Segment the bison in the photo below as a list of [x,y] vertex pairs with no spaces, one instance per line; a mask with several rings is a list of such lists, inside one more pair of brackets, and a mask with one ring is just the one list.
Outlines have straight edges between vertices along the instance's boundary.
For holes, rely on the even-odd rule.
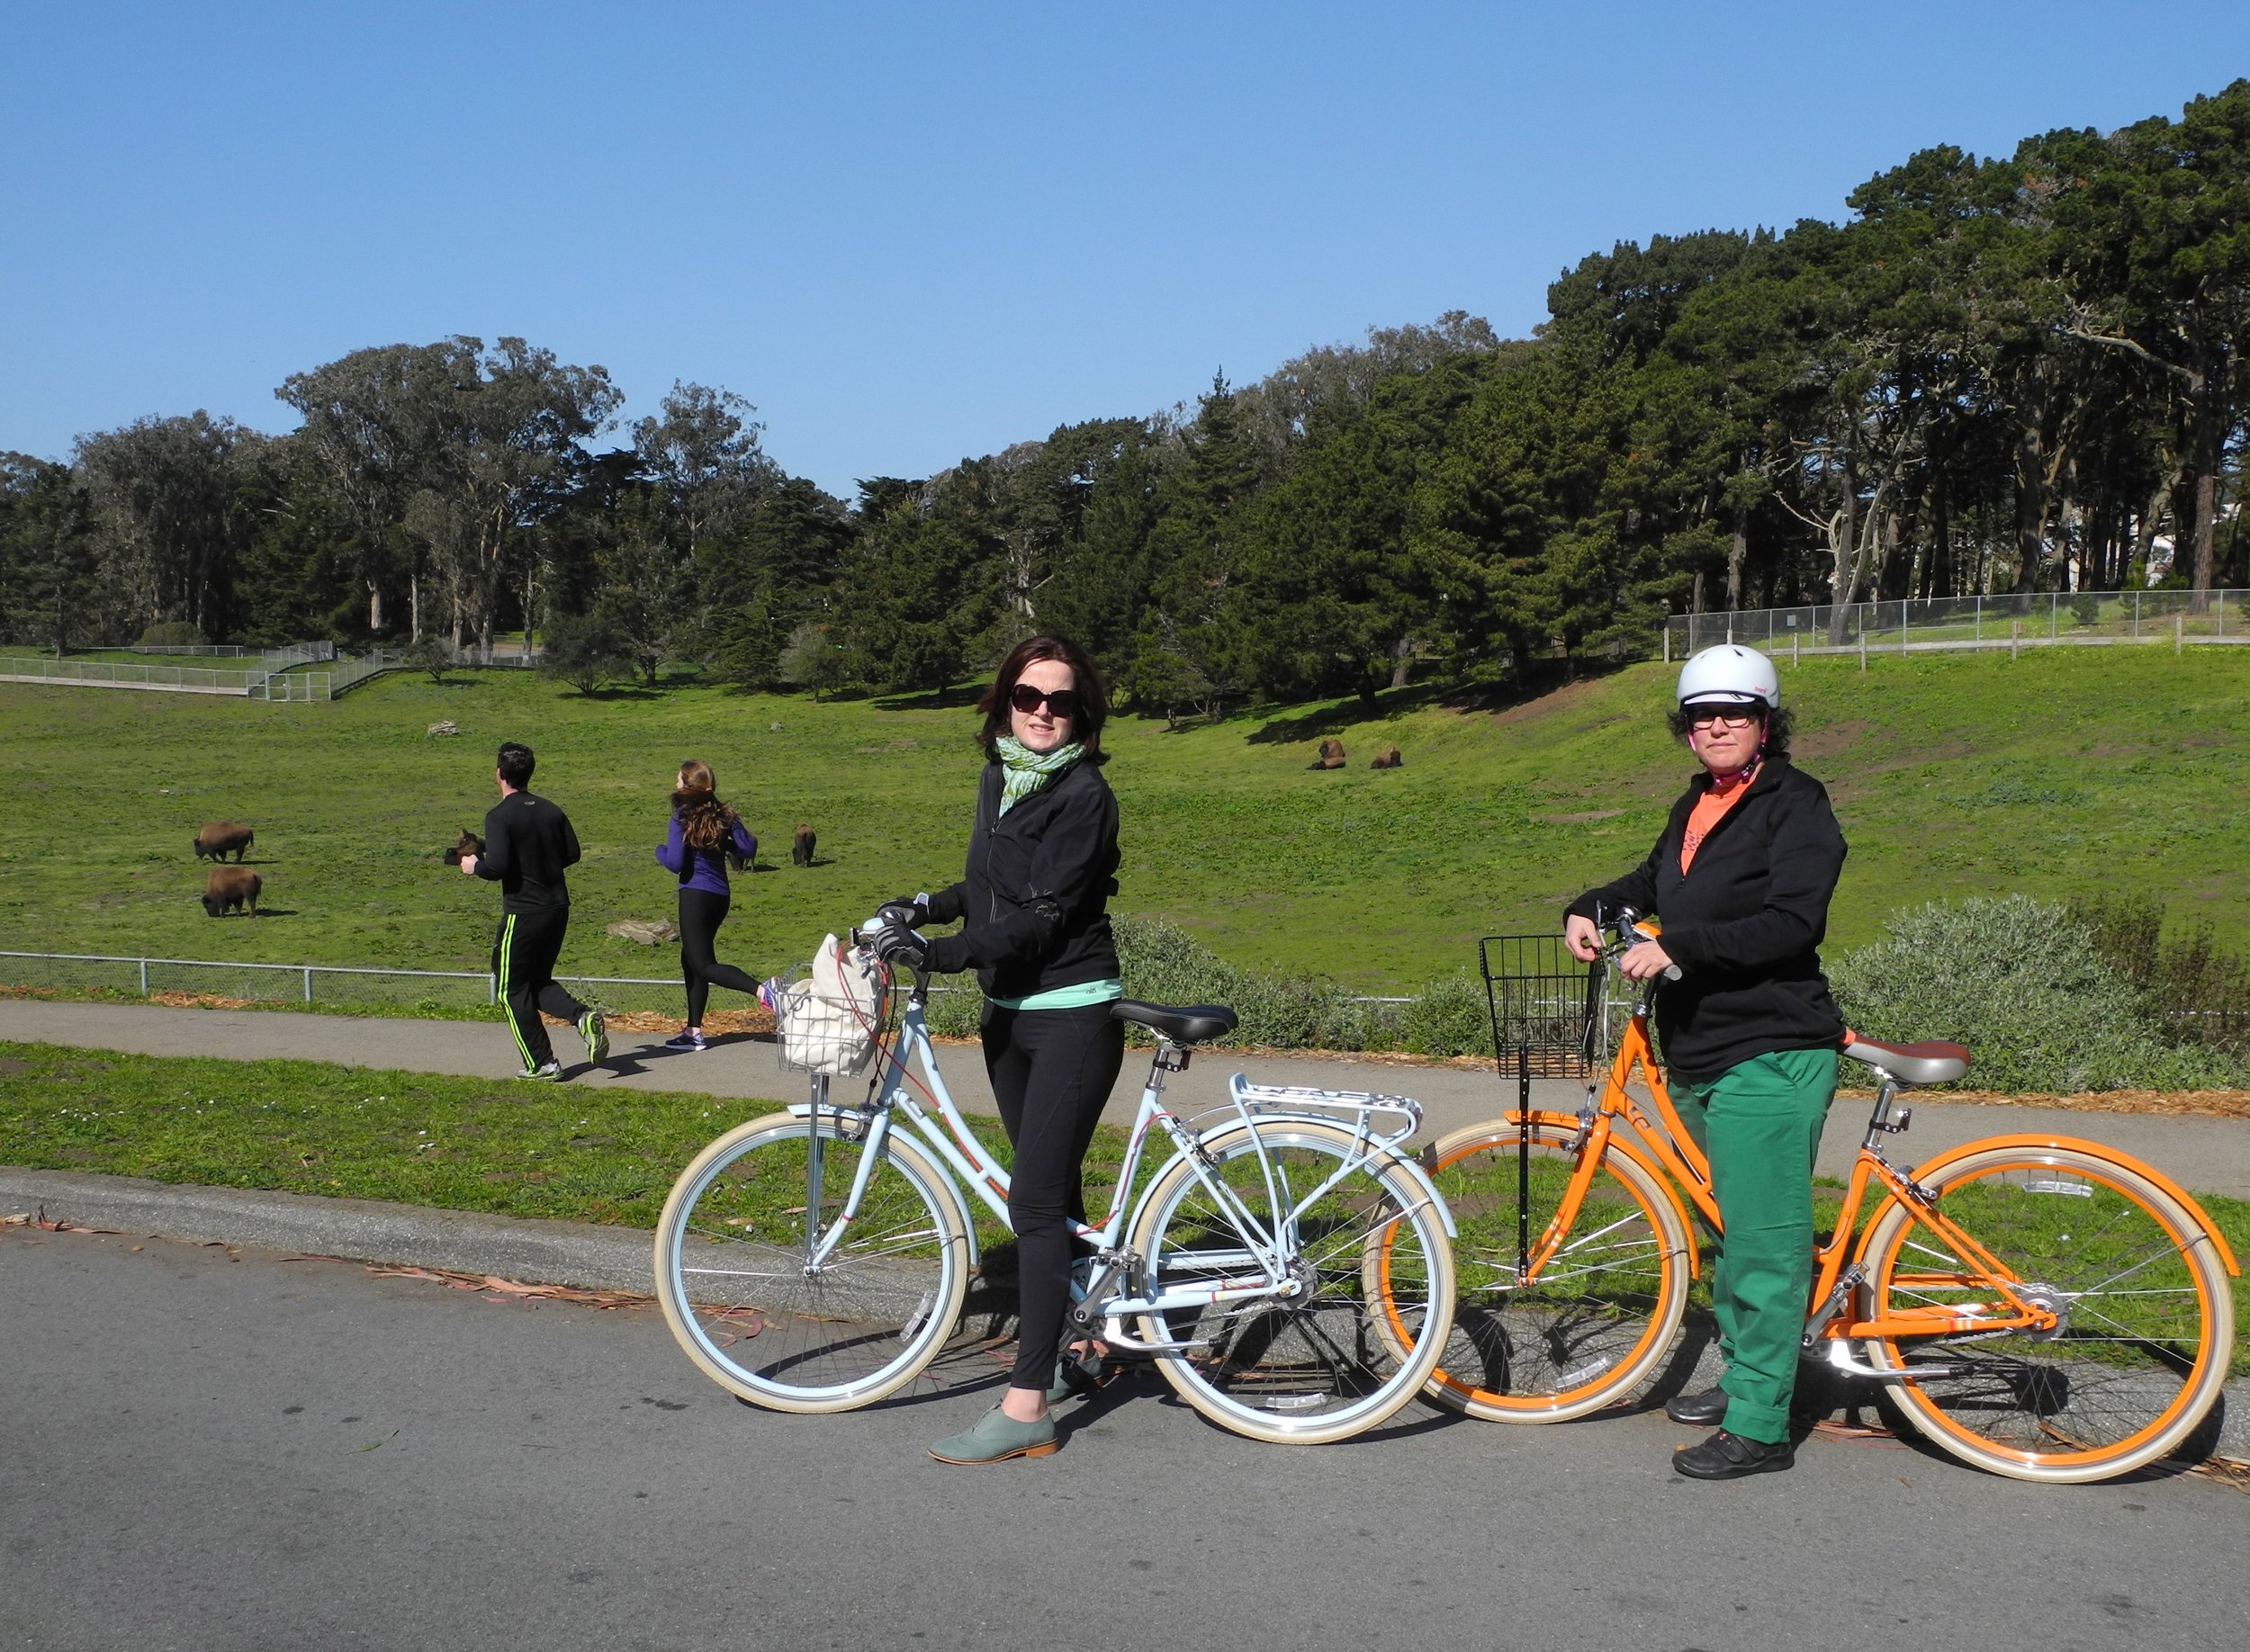
[[808,867],[813,864],[817,837],[809,824],[801,823],[796,828],[793,839],[791,858],[793,865],[802,867]]
[[1384,748],[1371,760],[1370,767],[1376,769],[1397,768],[1403,767],[1403,760],[1398,748],[1394,745]]
[[260,875],[238,866],[214,868],[209,873],[202,903],[208,916],[219,919],[238,907],[244,909],[248,916],[255,918],[262,884]]
[[486,847],[484,838],[464,828],[459,833],[456,842],[443,852],[443,858],[446,864],[458,866],[464,857],[482,859]]
[[1340,741],[1331,738],[1320,741],[1317,759],[1309,767],[1317,770],[1342,769],[1346,764],[1346,750]]
[[193,848],[197,858],[222,859],[229,852],[233,852],[238,865],[254,842],[254,831],[248,827],[231,822],[214,822],[204,824],[196,834]]

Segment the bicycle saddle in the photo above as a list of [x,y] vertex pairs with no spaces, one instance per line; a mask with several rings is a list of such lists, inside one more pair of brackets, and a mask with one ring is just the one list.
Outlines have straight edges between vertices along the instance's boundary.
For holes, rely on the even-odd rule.
[[1238,1018],[1229,1007],[1220,1005],[1170,1007],[1128,1000],[1120,1000],[1112,1004],[1112,1018],[1142,1026],[1179,1046],[1191,1046],[1222,1036],[1237,1028]]
[[1965,1046],[1943,1041],[1924,1041],[1909,1044],[1892,1044],[1873,1040],[1847,1029],[1841,1053],[1885,1072],[1903,1084],[1922,1085],[1949,1082],[1962,1077],[1970,1063],[1970,1053]]

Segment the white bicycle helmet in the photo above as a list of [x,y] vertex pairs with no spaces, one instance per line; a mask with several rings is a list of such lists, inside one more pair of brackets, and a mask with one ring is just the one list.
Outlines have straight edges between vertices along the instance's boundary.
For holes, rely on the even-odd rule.
[[1778,676],[1772,660],[1761,651],[1735,642],[1709,647],[1694,654],[1685,663],[1678,678],[1677,700],[1679,705],[1762,703],[1769,711],[1779,708],[1780,696]]

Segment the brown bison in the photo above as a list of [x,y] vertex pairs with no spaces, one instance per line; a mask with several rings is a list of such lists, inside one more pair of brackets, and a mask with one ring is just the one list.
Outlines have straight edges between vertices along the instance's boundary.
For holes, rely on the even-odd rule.
[[801,823],[795,829],[791,854],[792,864],[800,867],[809,866],[813,864],[816,842],[816,834],[808,823]]
[[1317,770],[1342,769],[1346,765],[1346,750],[1340,741],[1331,738],[1320,741],[1317,759],[1309,767]]
[[443,858],[446,864],[458,866],[464,857],[482,858],[487,847],[482,837],[464,828],[459,833],[455,843],[443,852]]
[[1370,766],[1372,769],[1397,768],[1403,767],[1403,760],[1398,748],[1394,745],[1384,748],[1372,759]]
[[232,851],[238,864],[254,842],[254,831],[248,827],[231,822],[214,822],[204,824],[196,834],[194,845],[196,858],[220,859]]
[[209,874],[202,902],[208,916],[219,919],[238,907],[244,909],[248,916],[255,917],[262,885],[260,875],[238,866],[213,868]]

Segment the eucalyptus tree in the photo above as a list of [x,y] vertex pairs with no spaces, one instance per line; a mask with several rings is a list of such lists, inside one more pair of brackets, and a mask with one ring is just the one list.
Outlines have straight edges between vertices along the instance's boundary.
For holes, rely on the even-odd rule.
[[681,557],[690,555],[710,538],[727,530],[751,508],[762,490],[778,482],[782,473],[759,445],[763,425],[754,420],[755,408],[742,397],[724,390],[677,380],[655,416],[644,417],[632,426],[633,444],[647,478],[659,489],[670,509]]
[[54,650],[58,658],[73,643],[98,640],[87,635],[97,578],[93,503],[68,467],[15,453],[0,453],[0,636]]
[[199,410],[188,416],[144,418],[117,429],[81,437],[76,445],[75,466],[95,506],[102,572],[100,605],[107,623],[133,632],[165,621],[184,621],[212,635],[228,629],[234,555],[248,525],[237,508],[236,489],[241,462],[266,438],[230,420]]

